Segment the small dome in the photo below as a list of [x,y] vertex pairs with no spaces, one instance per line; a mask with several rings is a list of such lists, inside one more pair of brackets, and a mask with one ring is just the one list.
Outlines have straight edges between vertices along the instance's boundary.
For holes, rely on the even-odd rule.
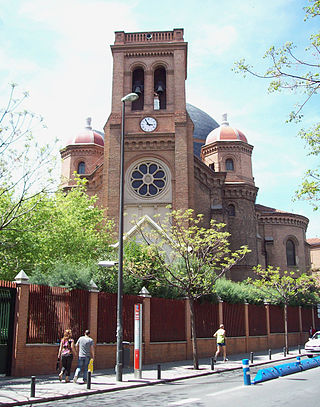
[[240,131],[230,126],[227,120],[227,114],[224,114],[222,118],[222,122],[220,126],[212,131],[207,137],[206,140],[206,145],[210,144],[216,141],[243,141],[247,143],[248,143],[246,136]]
[[86,127],[75,136],[67,141],[66,145],[75,144],[96,144],[102,146],[104,146],[104,137],[103,133],[96,130],[93,130],[91,126],[91,119],[90,117],[86,119]]

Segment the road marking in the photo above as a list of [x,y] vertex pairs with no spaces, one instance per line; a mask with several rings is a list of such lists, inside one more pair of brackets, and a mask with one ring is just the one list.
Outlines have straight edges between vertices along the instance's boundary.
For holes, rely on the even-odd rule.
[[238,386],[233,388],[227,389],[229,390],[224,390],[213,393],[207,394],[207,396],[214,396],[212,397],[219,395],[232,392],[237,390],[242,389],[244,388],[243,384],[242,386]]
[[186,404],[194,402],[200,400],[199,398],[188,398],[190,399],[186,399],[175,402],[172,402],[167,405],[171,406],[177,406]]

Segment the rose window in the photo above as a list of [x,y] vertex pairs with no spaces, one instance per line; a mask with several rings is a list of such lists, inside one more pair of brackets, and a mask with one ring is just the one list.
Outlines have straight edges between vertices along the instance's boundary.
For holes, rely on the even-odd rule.
[[133,169],[130,176],[130,183],[132,188],[139,196],[146,197],[153,197],[161,193],[166,186],[167,178],[165,171],[161,165],[157,163],[153,162],[144,162],[136,165]]

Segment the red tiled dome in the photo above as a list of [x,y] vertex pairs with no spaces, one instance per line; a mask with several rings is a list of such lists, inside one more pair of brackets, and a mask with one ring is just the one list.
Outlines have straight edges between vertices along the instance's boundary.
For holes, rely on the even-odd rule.
[[243,141],[247,143],[248,143],[246,136],[240,131],[239,130],[229,126],[229,124],[227,120],[227,116],[225,113],[223,116],[223,120],[220,126],[212,131],[213,132],[210,132],[206,139],[206,145],[210,144],[216,141]]
[[104,146],[104,139],[102,133],[92,129],[91,124],[91,118],[87,118],[87,123],[86,127],[75,136],[70,139],[67,141],[67,145],[74,144],[96,144],[102,146]]

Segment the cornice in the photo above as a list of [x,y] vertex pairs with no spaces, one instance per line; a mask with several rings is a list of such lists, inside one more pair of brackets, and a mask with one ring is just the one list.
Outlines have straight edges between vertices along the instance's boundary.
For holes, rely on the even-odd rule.
[[158,137],[148,138],[142,137],[138,139],[126,137],[125,142],[125,146],[124,144],[125,151],[139,151],[162,150],[175,150],[175,143],[174,138],[170,137]]
[[127,52],[125,53],[125,57],[129,58],[138,57],[138,58],[143,57],[157,57],[162,56],[160,57],[167,56],[173,56],[173,51],[146,51],[142,52],[140,51],[136,51],[134,52]]
[[261,224],[280,224],[288,226],[293,225],[291,226],[296,226],[301,227],[305,230],[306,230],[309,222],[309,219],[301,215],[296,214],[284,213],[271,213],[265,214],[259,213],[258,211],[256,212],[258,221]]
[[227,184],[224,184],[223,195],[224,193],[224,198],[240,199],[246,199],[255,202],[258,190],[258,188],[252,185],[245,183],[231,183]]
[[67,158],[68,156],[91,155],[95,154],[96,155],[101,155],[101,157],[104,153],[104,148],[103,146],[91,145],[93,146],[87,145],[83,145],[80,144],[76,145],[70,145],[61,150],[60,151],[61,157],[63,158]]
[[225,180],[226,174],[225,172],[214,172],[207,166],[196,156],[194,156],[194,174],[195,178],[210,189],[215,188],[222,188],[223,185]]
[[251,156],[253,148],[254,147],[246,143],[239,141],[230,142],[226,141],[222,141],[220,142],[215,142],[211,144],[203,146],[202,149],[202,153],[204,156],[207,155],[220,152],[231,152],[229,151],[241,152],[247,154]]

